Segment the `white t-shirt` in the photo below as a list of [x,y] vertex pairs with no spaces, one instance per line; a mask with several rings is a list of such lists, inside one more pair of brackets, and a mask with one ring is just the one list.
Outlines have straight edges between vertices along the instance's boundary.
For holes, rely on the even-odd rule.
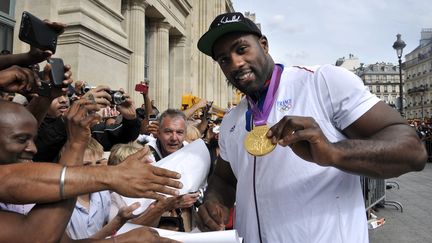
[[[367,223],[359,176],[347,173],[333,167],[322,167],[314,163],[305,161],[295,155],[289,147],[277,146],[273,152],[262,157],[256,157],[256,182],[257,200],[261,233],[263,242],[306,242],[310,243],[325,242],[331,243],[368,242]],[[286,115],[313,117],[329,140],[335,142],[347,138],[340,132],[350,125],[379,101],[377,97],[369,92],[360,79],[349,71],[330,65],[310,69],[295,67],[285,68],[283,73],[267,123],[271,127]],[[236,196],[236,214],[235,227],[248,243],[259,242],[257,219],[254,200],[253,175],[254,157],[248,154],[244,148],[243,142],[247,133],[245,126],[245,113],[247,109],[247,102],[244,98],[238,106],[225,116],[221,126],[220,141],[221,157],[229,162],[238,182]]]

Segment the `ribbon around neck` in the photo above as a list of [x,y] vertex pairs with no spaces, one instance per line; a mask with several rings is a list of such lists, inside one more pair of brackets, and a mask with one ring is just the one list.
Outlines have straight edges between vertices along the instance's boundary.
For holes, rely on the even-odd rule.
[[274,102],[276,92],[280,82],[280,78],[283,71],[283,66],[279,64],[275,64],[272,75],[270,81],[269,87],[265,98],[263,106],[261,111],[258,106],[258,102],[254,102],[249,96],[246,97],[253,115],[254,125],[257,126],[265,125],[271,110],[271,108]]

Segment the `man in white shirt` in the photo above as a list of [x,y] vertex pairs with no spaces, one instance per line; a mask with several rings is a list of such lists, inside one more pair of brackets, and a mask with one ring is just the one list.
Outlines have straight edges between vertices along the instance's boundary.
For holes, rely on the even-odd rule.
[[264,242],[368,242],[368,236],[364,205],[362,197],[359,175],[383,178],[395,177],[407,172],[424,168],[427,156],[425,148],[404,119],[394,110],[368,91],[359,78],[346,70],[330,65],[309,68],[303,67],[285,67],[280,64],[275,64],[269,53],[268,41],[255,24],[240,13],[226,13],[216,17],[209,29],[198,42],[199,50],[217,61],[228,81],[246,95],[236,108],[225,115],[220,131],[219,143],[221,151],[214,174],[210,179],[204,202],[198,210],[202,223],[211,230],[222,230],[227,221],[230,208],[236,203],[235,227],[247,243]]

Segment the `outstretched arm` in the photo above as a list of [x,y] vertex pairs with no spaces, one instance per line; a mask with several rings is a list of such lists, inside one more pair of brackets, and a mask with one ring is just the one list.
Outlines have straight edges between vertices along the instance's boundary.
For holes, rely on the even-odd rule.
[[187,118],[190,118],[194,113],[200,109],[204,108],[207,104],[207,100],[203,99],[200,99],[199,102],[198,102],[188,109],[184,110],[183,112]]
[[182,196],[172,197],[166,198],[162,200],[159,200],[153,203],[138,217],[131,220],[132,223],[146,226],[157,227],[160,221],[161,217],[165,212],[173,210],[179,208],[188,208],[192,207],[199,197],[199,193],[189,193],[191,194],[180,195]]
[[[3,220],[0,221],[0,226],[3,230],[0,233],[0,242],[15,242],[19,241],[26,242],[57,242],[61,239],[65,229],[73,211],[76,202],[76,198],[63,199],[61,188],[59,193],[62,200],[54,203],[46,204],[38,204],[30,211],[28,215],[8,214],[3,214]],[[84,152],[90,137],[90,126],[99,119],[90,114],[97,109],[97,105],[88,104],[85,100],[80,100],[73,105],[67,114],[68,134],[68,140],[60,157],[59,164],[66,166],[71,166],[82,165]]]
[[[157,199],[165,198],[160,193],[172,195],[178,195],[178,191],[174,189],[183,187],[180,182],[175,180],[180,178],[180,174],[161,168],[155,167],[145,163],[146,159],[142,157],[148,152],[144,149],[135,154],[119,165],[113,166],[108,166],[90,167],[80,166],[68,167],[65,179],[65,197],[68,198],[83,194],[105,190],[112,190],[129,197],[145,197]],[[27,163],[25,164],[17,164],[1,165],[0,176],[0,201],[7,203],[15,203],[20,204],[37,202],[42,203],[57,201],[61,199],[59,188],[61,165],[49,163]]]

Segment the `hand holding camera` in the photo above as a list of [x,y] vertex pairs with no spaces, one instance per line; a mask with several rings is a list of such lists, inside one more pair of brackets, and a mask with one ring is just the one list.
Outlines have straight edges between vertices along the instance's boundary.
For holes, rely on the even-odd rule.
[[135,91],[139,92],[144,95],[147,95],[148,93],[148,89],[149,87],[147,82],[142,82],[138,84],[136,84],[135,89]]
[[88,87],[83,91],[86,91],[84,95],[83,94],[83,98],[87,98],[90,94],[94,96],[95,100],[100,107],[104,107],[112,105],[111,104],[111,95],[107,92],[110,90],[109,86],[104,85],[100,85],[95,87],[94,88],[87,85],[87,86],[84,87]]
[[136,109],[134,105],[134,103],[128,94],[124,93],[122,89],[120,89],[120,91],[115,91],[113,95],[115,96],[116,94],[116,92],[121,92],[122,96],[123,96],[122,101],[118,106],[117,104],[117,110],[122,114],[123,118],[127,119],[128,120],[132,120],[137,118]]
[[44,70],[38,73],[41,79],[41,86],[34,87],[33,91],[39,95],[39,96],[52,98],[53,99],[66,94],[68,90],[68,86],[74,81],[71,78],[72,74],[70,65],[64,65],[63,60],[59,58],[52,58],[47,61],[47,64],[44,68]]
[[82,86],[82,93],[84,93],[83,97],[85,97],[91,94],[95,97],[96,102],[102,107],[117,105],[123,105],[127,100],[128,96],[124,94],[125,93],[121,90],[111,90],[109,86],[105,85],[101,85],[94,87],[91,86],[87,84]]
[[22,14],[22,16],[19,33],[19,39],[27,43],[31,46],[39,49],[45,51],[51,51],[46,54],[54,54],[56,50],[58,36],[64,31],[65,25],[60,23],[55,22],[43,21],[35,16],[28,12],[24,11]]
[[92,89],[90,86],[85,86],[84,89],[85,93],[83,97],[86,97],[91,94],[94,96],[95,100],[99,105],[101,107],[114,106],[115,104],[117,110],[125,119],[132,120],[137,118],[135,107],[133,103],[128,94],[124,93],[123,89],[117,90],[111,90],[109,86],[104,85],[100,85]]

